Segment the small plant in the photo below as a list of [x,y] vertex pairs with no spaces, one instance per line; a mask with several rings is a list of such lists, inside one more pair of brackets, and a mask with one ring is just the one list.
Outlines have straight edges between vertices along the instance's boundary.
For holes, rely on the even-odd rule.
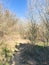
[[4,65],[9,65],[10,63],[11,57],[12,59],[12,55],[10,51],[10,49],[9,51],[7,47],[3,47],[2,50],[2,52],[3,60],[2,60]]

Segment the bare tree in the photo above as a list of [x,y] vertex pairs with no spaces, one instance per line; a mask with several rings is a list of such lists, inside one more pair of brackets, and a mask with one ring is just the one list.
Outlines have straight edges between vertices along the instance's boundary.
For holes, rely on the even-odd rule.
[[[40,15],[41,19],[42,20],[44,29],[43,30],[43,36],[45,39],[45,41],[47,44],[48,47],[49,39],[49,3],[48,5],[49,1],[49,0],[45,0],[46,2],[45,6],[44,7],[41,5],[40,4],[40,8],[42,8],[40,13],[40,11],[38,11]],[[44,9],[45,7],[45,11]],[[42,13],[42,14],[41,15],[41,13]]]
[[33,43],[35,43],[37,36],[37,32],[36,21],[34,19],[33,14],[34,6],[36,1],[32,0],[28,0],[28,21],[30,25],[29,26],[28,36],[29,40]]

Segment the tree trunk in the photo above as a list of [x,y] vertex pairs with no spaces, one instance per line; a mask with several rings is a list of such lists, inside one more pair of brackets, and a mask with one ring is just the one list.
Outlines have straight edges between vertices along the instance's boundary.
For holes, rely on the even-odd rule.
[[47,40],[47,47],[48,45],[48,38]]

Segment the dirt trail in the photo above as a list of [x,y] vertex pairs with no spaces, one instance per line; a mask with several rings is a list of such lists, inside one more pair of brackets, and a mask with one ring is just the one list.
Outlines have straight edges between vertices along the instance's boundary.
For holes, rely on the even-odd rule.
[[21,62],[21,57],[20,56],[21,52],[19,48],[19,51],[15,52],[12,58],[13,59],[12,63],[13,61],[12,65],[26,65],[22,63]]
[[13,64],[11,65],[22,65],[20,62],[20,49],[17,53],[16,51],[14,55],[13,56]]

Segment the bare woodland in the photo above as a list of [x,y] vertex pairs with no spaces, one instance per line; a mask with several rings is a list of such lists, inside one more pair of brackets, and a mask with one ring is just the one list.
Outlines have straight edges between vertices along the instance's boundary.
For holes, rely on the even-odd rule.
[[[22,54],[24,49],[24,51],[27,50],[28,51],[27,47],[30,49],[31,48],[32,48],[32,44],[33,46],[36,45],[42,46],[44,47],[42,48],[47,47],[49,46],[49,0],[45,0],[46,4],[44,5],[43,6],[41,2],[40,4],[40,1],[40,0],[38,0],[38,2],[39,1],[38,3],[37,1],[37,0],[32,0],[27,0],[27,11],[26,12],[27,14],[25,18],[27,19],[23,22],[24,21],[20,19],[16,16],[16,15],[7,9],[4,9],[2,4],[0,4],[0,65],[12,65],[12,63],[10,63],[13,61],[13,64],[14,65],[16,65],[14,62],[15,61],[12,60],[11,62],[11,60],[12,58],[13,59],[13,54],[16,53],[14,52],[15,50],[15,44],[17,48],[17,44],[18,45],[20,45],[20,47],[18,46],[22,52]],[[40,21],[39,19],[38,23],[34,17],[34,8],[38,11],[39,17]],[[19,58],[19,53],[16,52],[17,53],[15,56],[14,54],[14,60],[16,55],[17,56],[16,59]],[[17,61],[18,64],[17,65],[24,65],[26,64],[20,64],[18,63],[19,59]],[[29,45],[27,46],[26,46],[24,45],[23,47],[23,44],[27,44],[26,43]],[[23,50],[20,48],[24,47]],[[16,49],[16,51],[20,51],[17,49]],[[34,65],[32,64],[27,64],[30,65]],[[23,43],[22,44],[22,47],[21,44],[19,43]],[[23,23],[25,22],[26,20],[26,23]],[[31,63],[33,62],[31,61],[30,61]],[[33,64],[36,65],[36,63]],[[30,43],[31,45],[29,46]],[[37,14],[36,16],[38,16]],[[25,40],[26,42],[24,42]],[[29,53],[30,51],[29,49]],[[47,63],[46,65],[48,65]],[[34,60],[33,61],[34,63]]]

